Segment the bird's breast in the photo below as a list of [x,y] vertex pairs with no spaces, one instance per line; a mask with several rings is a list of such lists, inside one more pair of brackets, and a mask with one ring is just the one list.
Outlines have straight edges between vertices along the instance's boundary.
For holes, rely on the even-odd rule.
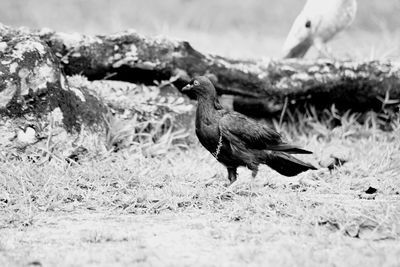
[[211,152],[215,152],[212,150],[215,150],[218,145],[219,136],[220,136],[219,130],[218,128],[218,124],[208,124],[204,122],[199,122],[201,123],[196,123],[196,134],[199,140],[203,146]]

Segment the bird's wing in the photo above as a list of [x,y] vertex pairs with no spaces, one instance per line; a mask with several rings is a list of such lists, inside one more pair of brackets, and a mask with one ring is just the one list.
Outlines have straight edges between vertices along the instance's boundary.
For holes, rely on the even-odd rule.
[[297,146],[285,143],[282,139],[282,137],[279,133],[265,125],[248,118],[241,114],[236,112],[225,112],[219,122],[219,129],[223,137],[230,142],[230,144],[237,147],[238,146],[242,147],[243,145],[247,148],[261,150],[281,151],[290,154],[311,154],[312,152],[303,149]]
[[222,136],[227,139],[232,143],[239,141],[243,143],[246,147],[256,149],[269,149],[278,146],[282,143],[282,139],[281,135],[274,130],[269,128],[265,125],[259,123],[240,114],[236,112],[230,112],[223,115],[219,122],[219,126]]

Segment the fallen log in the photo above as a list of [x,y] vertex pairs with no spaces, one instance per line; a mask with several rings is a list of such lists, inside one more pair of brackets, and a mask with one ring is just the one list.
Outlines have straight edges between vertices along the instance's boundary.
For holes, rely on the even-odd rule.
[[[4,152],[8,148],[23,150],[35,144],[49,155],[56,150],[65,155],[71,155],[68,151],[92,145],[98,150],[98,143],[91,142],[101,137],[105,150],[128,148],[146,135],[149,142],[158,142],[164,132],[172,133],[169,139],[161,142],[167,146],[174,140],[185,136],[180,132],[173,132],[180,127],[187,128],[193,120],[193,104],[173,88],[181,88],[194,75],[210,75],[220,95],[227,94],[236,97],[233,106],[242,110],[256,107],[256,115],[279,114],[284,103],[295,108],[309,103],[323,110],[334,103],[337,108],[359,110],[380,109],[386,105],[398,105],[400,97],[399,79],[400,75],[399,65],[391,62],[362,62],[319,60],[315,62],[290,60],[281,61],[271,60],[258,61],[229,59],[217,56],[202,54],[191,47],[189,43],[159,38],[146,38],[134,32],[105,36],[68,35],[47,30],[36,31],[24,28],[16,29],[0,25],[0,150]],[[91,81],[75,74],[83,74]],[[118,84],[107,79],[119,80]]]
[[[193,113],[193,104],[177,92],[172,91],[169,93],[165,90],[161,93],[158,86],[143,86],[127,83],[108,81],[89,81],[84,77],[76,75],[71,77],[64,74],[58,59],[48,45],[36,35],[27,33],[22,29],[16,30],[0,25],[0,158],[12,155],[19,156],[21,152],[28,150],[33,153],[50,156],[58,155],[62,158],[67,158],[71,155],[77,159],[77,151],[100,151],[105,152],[129,147],[134,143],[156,143],[167,130],[174,139],[185,137],[181,132],[175,132],[176,128],[187,129],[190,124],[187,120],[187,116],[191,118]],[[165,148],[159,146],[157,151],[147,148],[146,153],[154,154]],[[171,140],[163,141],[167,146]]]
[[76,34],[65,34],[52,31],[37,31],[33,33],[46,42],[60,59],[67,74],[83,74],[92,80],[99,79],[109,79],[150,84],[175,77],[174,84],[180,89],[191,76],[208,74],[212,75],[219,94],[242,96],[235,99],[235,105],[247,109],[256,104],[269,114],[281,111],[284,101],[288,100],[289,106],[298,107],[307,104],[313,105],[322,110],[335,104],[337,109],[361,111],[382,109],[382,105],[397,104],[400,97],[400,64],[393,62],[367,61],[359,62],[324,59],[315,61],[305,60],[238,60],[200,53],[187,42],[161,38],[149,38],[132,31],[106,36],[88,36]]

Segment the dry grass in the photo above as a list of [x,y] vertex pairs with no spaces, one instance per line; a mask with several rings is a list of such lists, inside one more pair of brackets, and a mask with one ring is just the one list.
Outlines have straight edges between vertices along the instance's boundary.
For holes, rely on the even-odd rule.
[[[240,170],[238,184],[226,189],[226,170],[207,152],[196,143],[186,150],[175,150],[152,158],[141,153],[130,153],[126,150],[98,159],[70,165],[54,161],[40,165],[25,159],[19,161],[9,160],[0,163],[0,213],[0,254],[4,259],[4,264],[25,264],[36,261],[46,265],[56,265],[60,253],[68,258],[61,264],[94,265],[126,264],[139,263],[144,266],[157,265],[264,265],[266,259],[274,266],[334,266],[378,266],[395,266],[399,264],[400,212],[400,186],[398,161],[400,157],[400,127],[384,133],[371,123],[359,124],[353,114],[335,115],[341,125],[331,129],[332,120],[318,121],[311,110],[309,115],[296,114],[302,123],[284,122],[281,129],[290,139],[316,152],[314,156],[304,159],[316,162],[329,144],[341,144],[351,148],[351,160],[335,171],[323,170],[305,173],[295,178],[283,177],[266,167],[262,167],[251,192],[249,170]],[[364,193],[370,186],[379,190],[372,200]],[[376,114],[371,112],[370,117],[377,118]]]
[[[98,148],[98,155],[90,155],[79,164],[69,164],[60,160],[37,159],[35,164],[27,154],[18,159],[1,159],[0,164],[0,266],[112,266],[138,265],[143,266],[244,266],[400,266],[400,166],[400,123],[394,119],[388,126],[382,115],[371,112],[366,114],[339,113],[333,108],[318,116],[312,108],[306,114],[288,113],[283,124],[273,122],[289,139],[314,151],[315,155],[303,158],[316,164],[330,145],[343,145],[351,150],[350,162],[331,172],[323,170],[306,173],[294,178],[283,177],[266,167],[262,167],[251,192],[249,171],[240,169],[238,184],[225,188],[226,171],[212,156],[196,143],[182,148],[173,144],[186,138],[185,132],[173,132],[166,116],[162,121],[121,123],[110,120],[106,146]],[[91,33],[106,33],[135,28],[146,34],[163,34],[189,40],[200,50],[229,56],[246,57],[279,56],[284,37],[303,2],[295,0],[273,1],[254,0],[244,1],[191,1],[187,0],[149,1],[70,0],[62,2],[58,1],[8,0],[0,2],[0,16],[3,23],[36,27],[50,27],[58,30]],[[395,0],[360,1],[360,10],[354,26],[331,44],[334,54],[339,57],[366,59],[398,58],[399,3]],[[370,186],[379,190],[374,199],[364,193]],[[382,131],[383,126],[392,130]]]

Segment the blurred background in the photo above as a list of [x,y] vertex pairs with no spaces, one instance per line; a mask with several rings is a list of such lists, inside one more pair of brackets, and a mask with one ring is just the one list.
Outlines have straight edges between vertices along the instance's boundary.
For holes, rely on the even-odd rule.
[[[65,32],[75,32],[91,34],[108,34],[132,28],[145,35],[163,35],[174,38],[189,40],[195,48],[201,51],[234,57],[249,58],[272,57],[280,57],[283,43],[292,23],[304,4],[306,0],[196,0],[43,0],[0,0],[0,22],[13,26],[26,26],[36,28],[46,27]],[[330,44],[334,57],[347,57],[363,59],[388,58],[395,59],[399,57],[400,31],[400,0],[359,0],[357,17],[351,28],[337,36]],[[311,58],[317,55],[314,49],[306,57]]]

